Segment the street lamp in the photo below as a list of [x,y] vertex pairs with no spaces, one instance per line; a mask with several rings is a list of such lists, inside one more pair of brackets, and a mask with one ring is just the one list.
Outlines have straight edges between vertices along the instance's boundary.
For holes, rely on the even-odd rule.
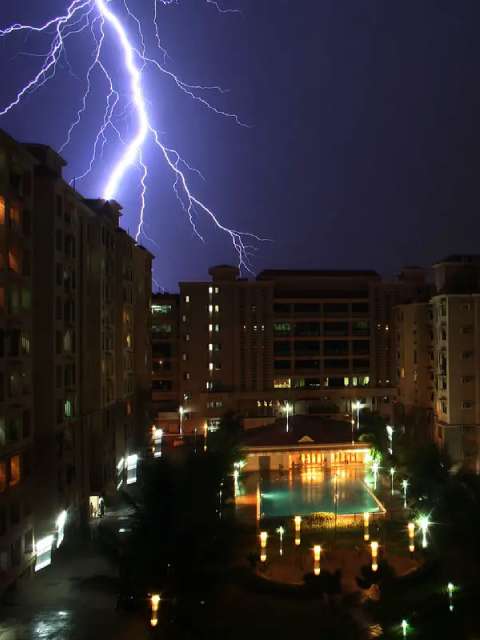
[[388,450],[391,456],[392,454],[393,456],[393,437],[394,429],[392,426],[388,425],[386,427],[387,436],[390,443],[390,446]]
[[415,525],[413,522],[409,522],[407,526],[408,531],[409,543],[409,549],[410,553],[413,553],[415,549],[414,539],[415,531]]
[[370,513],[368,512],[364,512],[364,541],[368,541],[370,537],[369,532],[369,527]]
[[356,421],[356,428],[358,431],[360,427],[359,418],[360,410],[366,406],[366,405],[357,400],[357,401],[354,402],[352,406],[356,410],[357,414]]
[[293,410],[293,405],[287,401],[284,405],[283,410],[285,412],[286,416],[286,431],[288,434],[289,430],[289,416],[290,414]]
[[409,485],[409,483],[407,479],[404,479],[401,484],[402,484],[403,493],[404,497],[404,508],[408,507],[407,506],[407,489]]
[[390,468],[391,482],[391,495],[395,494],[394,493],[394,476],[396,469],[393,467]]
[[283,554],[283,537],[285,530],[283,526],[281,526],[276,529],[276,530],[279,535],[280,541],[280,549],[279,551],[281,557]]
[[300,541],[301,523],[302,519],[301,516],[295,516],[294,518],[295,532],[295,545],[298,546],[300,545]]
[[426,548],[428,543],[427,542],[427,535],[430,524],[430,519],[428,515],[422,515],[417,519],[417,523],[422,533],[422,548]]
[[183,437],[183,418],[185,411],[184,407],[183,406],[179,406],[178,412],[179,414],[179,433],[180,437]]
[[159,594],[154,594],[150,596],[151,610],[151,616],[150,623],[152,627],[156,627],[158,623],[158,612],[159,604],[161,599]]
[[371,544],[371,557],[372,561],[371,568],[374,573],[378,570],[378,547],[379,545],[377,541],[372,541]]
[[452,582],[449,582],[447,586],[447,590],[449,599],[449,610],[453,612],[454,607],[453,606],[453,595],[455,588],[455,587]]

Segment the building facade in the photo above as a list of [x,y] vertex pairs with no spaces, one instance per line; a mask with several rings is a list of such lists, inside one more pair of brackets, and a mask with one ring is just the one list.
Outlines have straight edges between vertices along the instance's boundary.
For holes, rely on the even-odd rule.
[[480,256],[451,256],[432,266],[433,290],[427,302],[404,305],[397,307],[397,330],[399,386],[399,399],[406,415],[419,410],[427,411],[431,418],[432,435],[435,441],[447,451],[453,462],[477,473],[480,471]]
[[1,254],[2,346],[2,413],[0,417],[0,591],[29,568],[39,569],[50,562],[52,551],[62,542],[66,522],[82,522],[89,518],[91,497],[108,494],[134,477],[137,457],[150,416],[151,328],[150,323],[151,285],[151,255],[118,226],[122,208],[114,201],[86,200],[66,183],[62,175],[64,160],[47,145],[21,144],[0,131],[0,208],[2,240]]
[[[246,428],[272,422],[290,406],[293,414],[333,416],[351,416],[356,403],[388,415],[396,398],[396,376],[394,308],[397,303],[414,298],[424,288],[423,271],[417,270],[405,271],[397,281],[386,282],[374,271],[262,271],[255,280],[240,279],[237,267],[218,266],[210,269],[211,282],[181,282],[179,295],[171,305],[164,329],[168,334],[162,347],[175,357],[175,374],[172,382],[154,389],[158,425],[169,430],[180,429],[180,406],[184,430],[191,432],[215,425],[227,410],[242,414]],[[169,415],[160,409],[167,398],[170,405]]]

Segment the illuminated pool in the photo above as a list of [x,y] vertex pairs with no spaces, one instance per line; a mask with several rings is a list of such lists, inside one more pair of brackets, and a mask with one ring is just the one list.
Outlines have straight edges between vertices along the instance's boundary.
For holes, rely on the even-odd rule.
[[[250,493],[255,492],[260,495],[260,514],[262,518],[273,518],[297,515],[304,516],[320,512],[336,513],[340,516],[350,514],[369,512],[373,513],[383,511],[381,506],[363,482],[363,472],[352,470],[339,470],[336,479],[333,472],[321,470],[310,470],[301,472],[280,474],[276,472],[262,474],[255,473],[246,479],[245,489]],[[335,485],[337,489],[338,501],[335,507]]]

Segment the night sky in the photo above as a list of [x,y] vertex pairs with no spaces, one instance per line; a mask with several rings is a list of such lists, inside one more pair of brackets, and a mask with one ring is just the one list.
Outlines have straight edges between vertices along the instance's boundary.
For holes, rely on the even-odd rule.
[[[242,128],[211,113],[182,95],[168,80],[152,71],[144,76],[150,112],[165,140],[203,173],[205,181],[192,175],[191,186],[228,226],[270,237],[274,242],[262,244],[253,262],[255,268],[373,268],[392,275],[404,264],[427,264],[452,252],[480,252],[479,190],[480,160],[480,3],[476,0],[402,0],[225,0],[223,6],[241,8],[241,14],[220,14],[200,0],[181,0],[180,4],[161,9],[160,23],[163,40],[171,58],[170,67],[187,81],[223,85],[230,93],[210,98],[220,108],[236,111],[252,128]],[[151,144],[146,153],[150,168],[145,228],[156,244],[142,241],[156,256],[154,274],[160,285],[174,291],[179,280],[204,279],[211,264],[236,261],[229,239],[200,222],[207,243],[203,244],[194,236],[171,190],[172,178]],[[16,111],[0,119],[0,126],[19,139],[47,143],[58,149],[80,102],[89,55],[88,38],[80,35],[67,49],[71,70],[64,65],[54,80],[27,99]],[[48,46],[44,36],[16,36],[0,40],[2,75],[1,104],[9,102],[22,82],[39,69],[40,59],[25,53],[46,53]],[[100,80],[91,97],[87,116],[63,155],[68,162],[66,178],[79,174],[87,164],[95,129],[103,117],[104,81]],[[0,26],[15,22],[39,23],[61,11],[66,3],[59,0],[19,0],[1,4]],[[124,205],[123,227],[135,231],[138,211],[138,172],[133,168],[117,199]],[[92,175],[76,187],[87,196],[99,195],[116,149],[112,145],[95,165]],[[151,19],[153,0],[130,0],[131,7],[142,17],[150,53],[155,53]],[[108,62],[115,78],[123,69],[114,47]],[[123,129],[128,137],[129,117],[126,112]]]

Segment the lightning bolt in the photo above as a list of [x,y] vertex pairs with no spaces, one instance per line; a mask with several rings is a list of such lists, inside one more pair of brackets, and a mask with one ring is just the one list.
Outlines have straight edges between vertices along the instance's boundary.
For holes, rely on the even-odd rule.
[[[148,67],[155,69],[187,96],[216,115],[233,120],[237,125],[247,126],[236,114],[222,110],[205,97],[208,93],[225,94],[223,87],[187,83],[166,66],[170,58],[160,38],[159,16],[161,8],[177,4],[180,0],[153,0],[152,20],[157,52],[161,54],[160,60],[154,55],[148,55],[141,21],[124,0],[120,0],[122,7],[116,7],[114,0],[73,0],[67,7],[64,14],[50,19],[39,26],[16,23],[0,30],[0,38],[19,32],[53,34],[49,49],[38,72],[21,88],[9,104],[0,108],[0,116],[6,115],[26,98],[53,78],[62,59],[71,71],[65,45],[69,38],[83,32],[90,32],[93,45],[90,62],[85,75],[85,89],[79,106],[59,150],[61,154],[69,145],[87,110],[93,82],[98,74],[106,84],[103,118],[96,133],[87,167],[76,179],[81,180],[94,170],[97,159],[103,155],[104,149],[112,133],[118,146],[118,155],[104,185],[103,196],[106,200],[117,198],[128,174],[132,169],[139,172],[139,214],[135,237],[138,242],[141,237],[159,246],[145,231],[145,214],[147,199],[147,185],[150,167],[144,161],[146,145],[152,144],[172,174],[174,193],[191,226],[193,232],[201,241],[205,240],[197,225],[202,215],[219,231],[228,236],[237,255],[239,268],[252,272],[251,258],[260,243],[269,240],[255,234],[227,227],[215,212],[196,195],[190,184],[189,174],[193,172],[202,177],[176,150],[162,141],[162,136],[150,118],[143,87],[143,72]],[[104,60],[103,53],[106,46],[106,29],[119,48],[125,77],[128,81],[128,99],[122,104],[123,113],[118,112],[122,94]],[[133,136],[123,134],[121,122],[127,115],[135,121]],[[224,9],[217,0],[203,0],[220,13],[237,13],[238,9]],[[135,24],[136,42],[130,37],[128,22]]]

